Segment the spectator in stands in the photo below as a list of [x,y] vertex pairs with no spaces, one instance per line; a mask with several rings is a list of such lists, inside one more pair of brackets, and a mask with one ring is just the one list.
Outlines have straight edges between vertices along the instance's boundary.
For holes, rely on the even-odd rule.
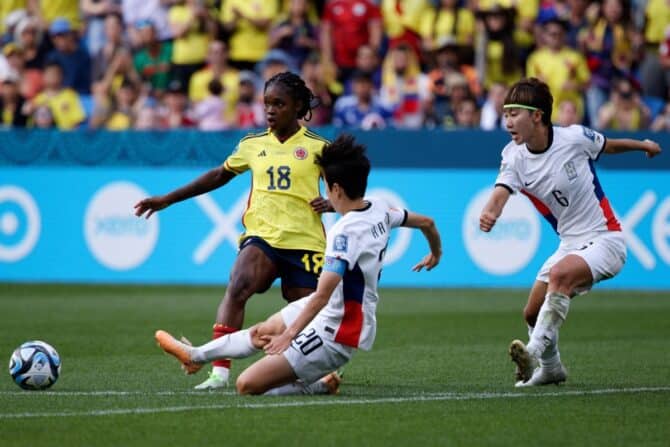
[[269,47],[269,32],[272,24],[279,14],[278,2],[262,0],[227,0],[222,4],[220,20],[225,31],[230,33],[229,47],[231,64],[239,69],[250,70],[264,57]]
[[18,24],[22,20],[28,16],[28,14],[25,8],[25,0],[22,1],[6,0],[1,2],[0,3],[0,45],[4,45],[13,41],[16,28]]
[[478,0],[477,4],[478,12],[486,14],[498,10],[502,10],[509,13],[508,20],[514,24],[509,34],[513,41],[517,51],[517,56],[522,67],[525,66],[525,60],[536,42],[533,35],[534,27],[538,16],[540,3],[546,3],[548,2],[537,0]]
[[506,85],[502,83],[493,83],[489,88],[487,94],[486,99],[481,109],[481,115],[480,126],[482,129],[487,131],[505,129],[505,123],[503,110],[504,100],[508,90]]
[[476,66],[480,74],[479,78],[483,80],[484,87],[488,89],[493,83],[502,83],[506,85],[510,85],[521,77],[522,72],[520,62],[520,50],[514,39],[514,9],[505,9],[497,5],[492,8],[481,13],[483,20],[483,33],[479,42],[475,49]]
[[261,61],[256,64],[254,71],[259,74],[263,83],[265,82],[277,74],[285,71],[296,72],[298,69],[292,64],[292,60],[286,53],[281,50],[273,49],[268,52]]
[[80,0],[80,10],[85,22],[85,43],[91,57],[94,58],[108,41],[108,33],[106,19],[108,15],[113,14],[118,17],[122,29],[122,17],[121,0]]
[[585,58],[580,52],[568,47],[565,43],[568,26],[567,22],[555,16],[547,19],[542,28],[544,46],[533,51],[527,61],[526,74],[530,77],[538,78],[548,85],[555,101],[553,107],[552,116],[558,116],[558,108],[561,101],[568,100],[577,105],[578,121],[582,121],[584,114],[583,94],[588,86],[590,74]]
[[656,117],[650,127],[651,131],[670,131],[670,103],[666,103],[665,107],[664,107],[662,112]]
[[282,50],[292,58],[293,65],[300,68],[310,53],[318,49],[318,36],[316,26],[310,22],[308,15],[308,4],[307,0],[290,0],[289,12],[289,16],[272,28],[269,35],[270,41],[270,47]]
[[137,88],[137,84],[125,78],[122,83],[116,91],[114,95],[113,107],[105,125],[106,130],[118,131],[130,129],[135,118],[135,114],[134,105],[138,95]]
[[208,84],[208,89],[209,95],[195,104],[192,109],[191,116],[197,124],[198,130],[209,131],[218,131],[227,129],[229,126],[224,119],[226,109],[226,105],[223,96],[223,86],[221,82],[218,78],[212,78]]
[[630,4],[623,0],[603,0],[598,19],[584,35],[583,42],[589,67],[591,71],[591,81],[586,93],[586,99],[587,115],[594,125],[598,126],[598,118],[599,110],[608,99],[611,86],[611,80],[617,77],[626,76],[632,76],[632,65],[636,56],[633,52],[633,31],[630,19]]
[[[318,101],[318,107],[313,107],[309,115],[309,125],[314,126],[327,125],[331,123],[334,103],[337,96],[341,95],[342,91],[342,85],[337,81],[335,72],[330,70],[331,66],[324,66],[318,53],[312,53],[303,63],[301,71],[301,77],[304,81],[307,87],[312,91],[315,101]],[[307,125],[304,121],[302,124]]]
[[24,109],[25,99],[21,94],[19,88],[19,80],[16,75],[11,73],[6,75],[1,81],[0,88],[0,127],[4,128],[11,127],[16,127],[21,128],[26,127],[27,123],[28,117]]
[[133,129],[138,130],[155,130],[160,129],[161,125],[160,120],[155,101],[146,101],[137,107],[137,113],[136,118],[133,124]]
[[104,32],[102,41],[103,43],[95,53],[92,53],[92,79],[95,81],[103,78],[106,72],[120,49],[124,47],[125,43],[123,39],[123,24],[121,16],[115,13],[109,13],[103,20],[104,28]]
[[565,127],[576,124],[582,124],[582,116],[579,109],[578,104],[573,100],[568,99],[564,99],[559,103],[556,117],[555,122],[557,126]]
[[34,109],[31,116],[30,120],[32,127],[43,129],[52,129],[55,127],[55,123],[53,114],[50,108],[46,105],[42,105]]
[[70,87],[80,94],[86,94],[90,93],[91,85],[91,60],[87,51],[82,48],[76,31],[72,26],[69,20],[61,17],[54,20],[49,27],[49,33],[53,41],[54,49],[48,54],[47,58],[49,62],[57,62],[63,69],[63,86]]
[[469,96],[458,103],[455,109],[455,127],[462,129],[475,129],[480,127],[480,114],[475,97]]
[[426,104],[430,97],[429,79],[420,69],[418,59],[412,48],[405,43],[401,43],[389,51],[383,63],[382,86],[380,93],[382,104],[393,111],[393,122],[396,127],[415,129],[421,127],[424,121]]
[[357,71],[352,74],[351,78],[353,93],[339,98],[335,101],[333,124],[338,127],[345,128],[361,128],[366,130],[375,128],[380,129],[387,127],[392,115],[390,111],[383,107],[376,92],[371,76],[368,72]]
[[650,114],[649,110],[642,101],[639,93],[628,78],[619,78],[613,81],[612,88],[609,101],[600,108],[597,123],[598,128],[603,129],[621,130],[634,131],[647,129],[650,123]]
[[594,2],[587,0],[566,0],[567,12],[565,16],[558,15],[568,21],[569,25],[566,40],[568,46],[574,49],[582,50],[582,45],[581,36],[585,34],[590,26],[590,22],[589,17],[597,15],[598,9],[598,5]]
[[19,22],[14,33],[14,41],[23,51],[26,69],[42,70],[45,64],[47,55],[51,50],[51,45],[48,39],[43,39],[44,35],[37,18],[28,16]]
[[151,88],[157,96],[162,96],[163,92],[167,89],[169,78],[170,64],[172,56],[172,41],[160,41],[155,26],[151,20],[147,19],[142,19],[135,24],[136,35],[138,48],[133,58],[133,65],[143,81],[149,84]]
[[163,0],[122,0],[122,7],[123,17],[132,47],[137,49],[141,44],[140,32],[135,25],[149,20],[154,26],[158,40],[163,41],[172,39],[172,35],[169,23],[167,17],[167,9],[162,3]]
[[[358,48],[356,56],[356,63],[355,67],[357,72],[363,72],[368,74],[372,80],[376,91],[378,92],[381,87],[381,68],[379,58],[376,51],[375,51],[368,45],[363,45]],[[348,80],[344,86],[344,94],[352,94],[352,89],[351,80]]]
[[43,29],[47,29],[58,19],[66,19],[73,29],[80,29],[82,25],[80,18],[79,0],[27,0],[28,4],[28,10],[31,15],[37,17]]
[[204,66],[210,37],[214,35],[213,28],[214,23],[209,16],[209,11],[200,0],[185,0],[180,1],[169,9],[168,18],[173,36],[173,50],[171,62],[170,78],[179,81],[182,85],[187,86],[193,74]]
[[429,8],[424,11],[421,17],[420,28],[423,49],[426,51],[437,51],[441,43],[446,41],[453,42],[472,51],[476,29],[475,17],[471,10],[464,6],[460,6],[459,0],[440,0],[437,9]]
[[383,21],[383,27],[384,33],[389,42],[389,47],[394,47],[402,43],[404,43],[413,49],[419,59],[423,62],[420,30],[422,18],[428,11],[433,10],[432,3],[428,0],[381,0],[380,5]]
[[670,29],[670,4],[665,0],[649,0],[645,8],[644,43],[645,52],[644,57],[640,66],[640,79],[642,86],[642,93],[646,96],[652,96],[658,98],[666,98],[670,92],[670,68],[665,68],[661,65],[660,56],[662,45],[668,36],[666,34]]
[[39,106],[48,106],[55,124],[60,130],[71,130],[77,128],[86,118],[78,93],[72,88],[63,85],[64,70],[58,62],[53,61],[47,63],[44,69],[44,90],[33,99],[28,105],[26,109],[26,113],[32,114]]
[[167,91],[164,96],[163,101],[163,107],[161,111],[161,117],[162,127],[168,129],[189,128],[195,126],[195,122],[187,115],[188,103],[188,99],[186,89],[179,80],[175,79],[169,82]]
[[265,115],[263,105],[260,101],[257,92],[257,86],[258,80],[253,72],[246,70],[239,73],[239,98],[235,108],[236,112],[235,127],[241,129],[257,128],[265,125]]
[[372,0],[332,0],[325,4],[321,25],[320,39],[322,56],[324,66],[336,66],[338,77],[344,83],[356,67],[356,56],[359,46],[368,45],[375,52],[380,51],[383,35],[381,10]]
[[667,98],[670,90],[670,68],[662,66],[660,59],[660,54],[663,50],[667,53],[668,49],[666,44],[670,27],[670,6],[666,0],[649,0],[646,5],[645,9],[644,44],[644,57],[640,66],[640,76],[642,91],[645,96],[652,96],[658,98]]
[[[434,80],[441,78],[445,78],[454,73],[460,74],[466,78],[471,93],[478,97],[482,94],[482,89],[476,69],[472,66],[462,62],[462,55],[464,51],[464,47],[457,42],[454,37],[443,37],[435,44],[436,50],[430,53],[431,55],[433,69],[429,73],[429,77]],[[470,51],[466,48],[465,52]]]
[[228,62],[228,49],[226,44],[219,40],[214,40],[209,43],[207,54],[207,65],[203,68],[194,73],[189,82],[189,98],[192,103],[196,103],[206,98],[209,94],[209,83],[214,79],[218,79],[222,86],[222,98],[226,106],[225,117],[225,122],[233,122],[235,119],[235,106],[238,100],[240,79],[238,70],[230,66]]
[[26,69],[25,62],[24,52],[21,47],[13,43],[9,43],[3,47],[2,54],[6,59],[7,63],[7,74],[11,75],[17,80],[20,94],[26,99],[31,100],[42,88],[42,74],[41,70],[35,69]]

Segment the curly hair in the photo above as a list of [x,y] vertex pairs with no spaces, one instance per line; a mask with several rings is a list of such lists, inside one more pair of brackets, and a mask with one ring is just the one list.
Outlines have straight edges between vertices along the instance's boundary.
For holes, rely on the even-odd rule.
[[298,119],[304,119],[309,122],[312,116],[312,110],[319,105],[318,99],[313,95],[312,91],[308,88],[303,80],[296,74],[289,72],[282,72],[273,76],[265,83],[264,92],[273,84],[281,85],[291,97],[300,102],[302,105],[298,112]]

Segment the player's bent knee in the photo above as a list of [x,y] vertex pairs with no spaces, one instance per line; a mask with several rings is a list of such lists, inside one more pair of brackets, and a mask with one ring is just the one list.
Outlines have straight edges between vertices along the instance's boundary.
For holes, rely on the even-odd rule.
[[567,285],[571,279],[571,275],[570,270],[559,265],[554,265],[551,269],[549,273],[549,281],[554,287]]
[[254,383],[250,380],[243,374],[238,377],[236,381],[236,387],[238,394],[243,395],[255,395],[260,394],[263,392],[258,385]]

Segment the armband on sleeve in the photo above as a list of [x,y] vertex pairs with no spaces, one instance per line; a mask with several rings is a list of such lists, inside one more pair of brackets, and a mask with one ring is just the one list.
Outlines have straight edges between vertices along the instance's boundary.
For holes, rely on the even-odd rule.
[[347,261],[343,260],[339,258],[331,257],[327,256],[324,264],[323,271],[328,271],[333,272],[343,277],[348,265]]

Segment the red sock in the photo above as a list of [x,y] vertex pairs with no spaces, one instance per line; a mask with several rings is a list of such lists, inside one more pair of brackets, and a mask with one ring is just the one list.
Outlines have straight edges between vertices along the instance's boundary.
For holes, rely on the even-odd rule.
[[[238,329],[218,323],[213,325],[213,330],[212,339],[216,339],[222,336],[236,332]],[[220,359],[212,362],[212,366],[223,367],[230,369],[231,365],[231,359]]]

